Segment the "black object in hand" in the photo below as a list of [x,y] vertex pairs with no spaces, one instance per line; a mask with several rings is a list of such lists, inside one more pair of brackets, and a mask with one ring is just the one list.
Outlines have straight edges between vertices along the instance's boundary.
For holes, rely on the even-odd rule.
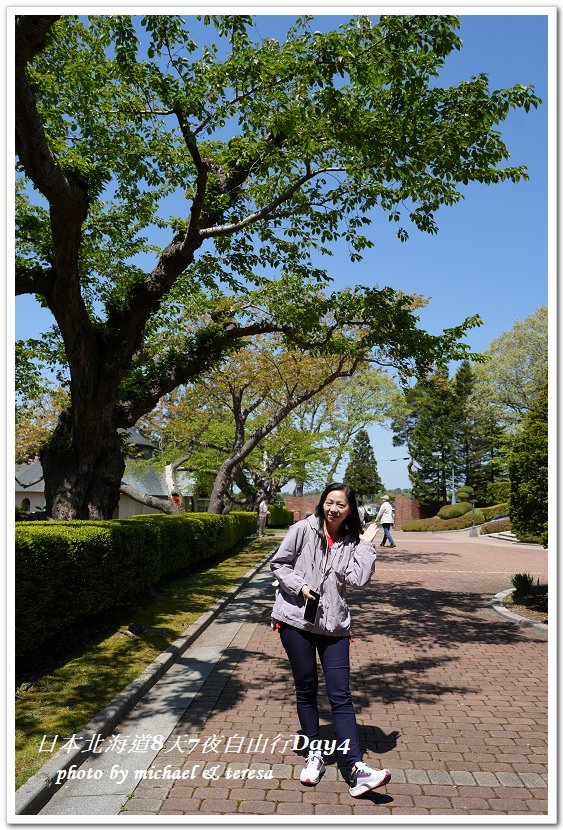
[[307,599],[305,607],[304,615],[304,619],[310,623],[314,623],[315,621],[320,599],[320,595],[317,591],[310,590],[310,592],[314,597],[314,599]]

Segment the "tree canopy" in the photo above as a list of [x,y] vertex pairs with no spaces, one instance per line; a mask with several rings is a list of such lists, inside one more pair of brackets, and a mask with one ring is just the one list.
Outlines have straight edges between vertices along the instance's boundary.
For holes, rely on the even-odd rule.
[[398,413],[392,421],[395,446],[406,444],[413,461],[410,472],[414,496],[424,505],[432,507],[444,504],[452,488],[466,485],[473,490],[478,501],[485,501],[487,497],[487,485],[501,477],[505,471],[506,442],[503,431],[489,409],[480,410],[474,399],[476,384],[475,373],[469,362],[462,362],[453,378],[449,378],[446,371],[442,370],[424,379],[405,391],[403,411]]
[[336,380],[351,375],[359,362],[343,355],[317,357],[285,349],[281,338],[271,335],[256,338],[252,345],[234,354],[191,386],[170,416],[165,431],[174,437],[173,443],[183,462],[192,464],[197,458],[196,450],[201,447],[211,450],[216,464],[215,479],[210,498],[209,512],[222,512],[225,508],[225,498],[232,484],[236,483],[244,493],[249,490],[242,466],[250,454],[301,404],[314,398]]
[[548,543],[548,408],[548,385],[546,380],[544,385],[527,413],[522,432],[515,438],[510,456],[509,470],[510,478],[510,492],[509,513],[512,528],[518,536],[531,535],[538,537],[545,548]]
[[546,306],[540,306],[535,312],[520,320],[516,320],[513,326],[493,340],[485,353],[486,361],[476,366],[475,401],[480,410],[488,409],[494,411],[498,420],[513,432],[520,429],[524,418],[543,387],[548,360],[548,311]]
[[[415,311],[420,301],[389,288],[356,286],[338,294],[329,290],[330,275],[315,264],[316,253],[330,253],[336,243],[346,243],[352,262],[373,242],[366,234],[372,209],[378,208],[397,224],[399,239],[407,239],[409,223],[426,232],[436,233],[435,211],[462,199],[462,184],[516,181],[526,176],[525,168],[505,166],[509,153],[496,126],[514,109],[538,105],[532,86],[490,91],[485,74],[444,89],[435,82],[450,51],[460,48],[457,18],[450,15],[383,15],[377,22],[357,16],[334,32],[313,32],[310,17],[296,19],[283,42],[253,39],[252,20],[245,15],[202,16],[197,24],[211,34],[195,41],[195,19],[174,15],[18,16],[15,25],[15,121],[19,179],[17,190],[16,292],[35,294],[52,312],[57,326],[42,341],[48,360],[67,365],[71,404],[62,412],[52,440],[41,450],[48,514],[62,518],[110,516],[118,500],[123,465],[116,429],[133,425],[166,394],[197,377],[256,334],[278,332],[295,348],[340,355],[353,347],[341,334],[342,326],[356,329],[354,352],[406,372],[427,372],[435,362],[464,357],[468,348],[459,341],[475,317],[434,337],[418,329]],[[171,198],[183,194],[181,215],[169,216]]]

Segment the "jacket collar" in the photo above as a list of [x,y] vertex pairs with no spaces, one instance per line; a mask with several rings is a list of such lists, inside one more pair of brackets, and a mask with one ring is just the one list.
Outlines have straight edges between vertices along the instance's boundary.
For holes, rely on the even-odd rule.
[[[320,539],[324,542],[325,538],[324,534],[319,526],[319,522],[318,518],[313,514],[306,519],[310,526],[318,535]],[[348,532],[345,530],[343,534],[341,534],[339,538],[334,544],[343,543],[345,544],[353,542]]]

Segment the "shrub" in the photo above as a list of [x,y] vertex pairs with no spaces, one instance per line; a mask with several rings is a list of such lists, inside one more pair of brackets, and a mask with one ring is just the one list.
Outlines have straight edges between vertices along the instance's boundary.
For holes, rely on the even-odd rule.
[[268,508],[270,512],[270,516],[268,518],[268,526],[273,528],[286,527],[294,523],[294,517],[293,512],[286,509],[284,506],[276,505],[269,505]]
[[449,519],[456,518],[463,515],[472,509],[471,503],[467,502],[459,502],[455,504],[447,504],[440,508],[437,515],[442,519]]
[[519,573],[511,576],[510,581],[518,594],[526,595],[532,592],[533,578],[530,574]]
[[511,483],[509,511],[513,529],[517,536],[530,535],[539,537],[542,545],[547,548],[548,538],[548,391],[546,383],[532,404],[525,418],[523,431],[514,439],[509,461],[509,472]]
[[[545,548],[542,537],[531,534],[527,534],[519,533],[517,536],[519,542],[523,543],[542,544]],[[514,528],[511,529],[514,531]]]
[[64,631],[84,618],[129,600],[158,582],[162,576],[191,567],[224,552],[255,531],[256,521],[253,513],[231,513],[227,515],[192,514],[177,516],[149,515],[120,520],[17,523],[15,531],[16,656],[20,656],[36,649],[55,635],[63,635]]
[[508,503],[501,503],[486,507],[479,508],[483,514],[486,521],[490,521],[497,518],[503,518],[508,516]]
[[464,502],[471,501],[474,496],[474,492],[473,488],[467,485],[462,486],[456,493],[456,499],[460,502]]
[[510,495],[510,481],[500,481],[498,482],[488,483],[486,493],[487,504],[505,503],[509,501]]
[[[403,523],[402,530],[409,532],[435,532],[464,529],[472,526],[472,513],[466,513],[463,516],[451,519],[442,519],[437,516],[432,518],[415,520],[409,520]],[[476,525],[481,525],[484,521],[484,517],[480,510],[475,510],[474,520]]]
[[106,609],[152,584],[159,578],[160,548],[157,531],[148,531],[141,527],[116,521],[101,522],[46,522],[21,523],[16,528],[15,568],[16,654],[21,654],[39,646],[50,637],[63,631],[79,619]]
[[[201,513],[192,513],[180,515],[146,514],[128,518],[122,521],[156,527],[159,534],[159,542],[162,550],[159,577],[184,570],[198,563],[214,557],[231,547],[242,538],[255,530],[255,522],[253,514],[231,513],[225,515]],[[239,517],[248,517],[252,521],[242,520],[243,535],[236,530],[241,524]]]
[[496,521],[491,521],[487,522],[480,527],[480,534],[486,534],[507,531],[511,531],[511,524],[510,520],[507,516],[506,518],[502,518]]
[[21,521],[25,521],[28,516],[28,512],[23,508],[21,504],[15,504],[15,522]]

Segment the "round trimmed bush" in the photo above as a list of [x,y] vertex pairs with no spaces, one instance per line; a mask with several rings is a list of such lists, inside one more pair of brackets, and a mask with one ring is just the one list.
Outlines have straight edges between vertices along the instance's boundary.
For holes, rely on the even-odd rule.
[[471,503],[467,502],[457,502],[459,503],[444,505],[438,512],[438,517],[442,519],[453,519],[464,515],[472,509]]

